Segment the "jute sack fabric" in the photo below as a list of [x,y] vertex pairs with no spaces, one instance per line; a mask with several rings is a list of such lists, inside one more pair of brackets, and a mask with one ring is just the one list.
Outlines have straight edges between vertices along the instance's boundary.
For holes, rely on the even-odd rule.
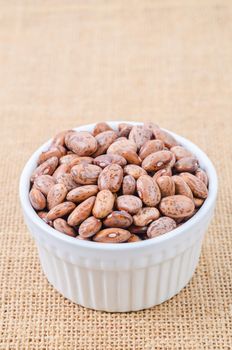
[[[137,349],[153,350],[158,349],[173,350],[232,349],[232,290],[231,286],[232,236],[232,185],[231,181],[232,167],[232,64],[232,3],[225,1],[180,1],[176,0],[112,1],[52,0],[48,1],[0,0],[0,75],[1,79],[0,100],[1,137],[0,158],[0,194],[1,200],[0,223],[0,279],[1,283],[0,322],[0,349],[53,349]],[[218,171],[220,187],[215,217],[206,235],[198,268],[188,286],[168,302],[154,308],[135,313],[111,314],[85,309],[68,301],[52,288],[42,273],[36,248],[24,224],[18,199],[18,181],[23,165],[35,149],[59,130],[97,121],[118,119],[131,120],[152,120],[162,126],[188,138],[201,147],[212,159]]]

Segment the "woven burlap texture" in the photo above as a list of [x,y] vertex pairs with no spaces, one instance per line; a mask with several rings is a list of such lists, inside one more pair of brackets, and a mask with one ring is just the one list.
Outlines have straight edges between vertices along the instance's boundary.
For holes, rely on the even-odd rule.
[[[232,171],[232,63],[232,5],[225,0],[217,1],[180,1],[176,0],[112,1],[67,0],[35,1],[9,1],[0,0],[0,75],[1,79],[0,100],[1,139],[0,158],[0,191],[1,203],[0,220],[1,250],[0,261],[1,298],[0,309],[0,349],[53,349],[134,349],[139,350],[168,349],[232,349],[232,314],[231,263],[232,259],[232,209],[231,205],[232,187],[231,177]],[[88,310],[72,303],[60,295],[47,281],[41,270],[36,247],[24,223],[18,199],[18,181],[23,165],[34,150],[57,131],[96,121],[97,120],[151,120],[190,139],[201,147],[212,159],[219,173],[219,193],[215,217],[208,230],[197,270],[188,286],[171,300],[151,309],[133,313],[111,314]]]

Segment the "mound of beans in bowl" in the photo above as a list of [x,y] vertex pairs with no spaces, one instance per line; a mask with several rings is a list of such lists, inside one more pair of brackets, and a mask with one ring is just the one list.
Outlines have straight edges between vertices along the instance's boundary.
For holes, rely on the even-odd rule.
[[196,156],[178,143],[171,134],[159,128],[156,124],[149,122],[139,125],[132,125],[128,123],[120,123],[117,130],[112,129],[107,123],[102,122],[95,125],[93,132],[69,130],[61,132],[54,137],[48,149],[40,154],[38,161],[38,165],[31,175],[31,185],[29,195],[30,202],[40,218],[56,230],[78,239],[104,243],[113,243],[136,242],[164,234],[174,229],[191,218],[203,204],[208,194],[208,180],[206,172],[200,168]]

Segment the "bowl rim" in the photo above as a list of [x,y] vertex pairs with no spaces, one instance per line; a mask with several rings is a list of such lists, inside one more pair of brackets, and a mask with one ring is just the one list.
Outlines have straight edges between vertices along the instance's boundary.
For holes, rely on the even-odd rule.
[[[209,192],[207,198],[202,206],[195,215],[182,225],[163,235],[143,241],[135,242],[135,244],[127,243],[120,244],[110,243],[103,243],[84,240],[79,240],[64,234],[51,227],[42,220],[37,214],[33,208],[29,200],[28,192],[30,177],[33,169],[32,164],[36,162],[40,153],[48,147],[52,139],[46,142],[34,152],[26,163],[21,174],[19,184],[19,195],[22,208],[24,212],[30,219],[40,230],[45,231],[48,236],[52,236],[56,240],[79,247],[88,248],[94,250],[102,250],[107,251],[112,250],[117,251],[134,250],[158,245],[174,239],[182,235],[200,221],[209,211],[216,201],[218,186],[217,174],[214,166],[206,154],[197,146],[192,142],[185,138],[177,134],[166,129],[162,128],[176,138],[180,144],[191,150],[197,157],[203,168],[207,169],[207,173],[209,180]],[[126,123],[134,125],[140,125],[144,122],[126,121],[106,121],[112,128],[116,128],[119,123]],[[73,130],[82,131],[91,130],[97,123],[92,123],[73,128]]]

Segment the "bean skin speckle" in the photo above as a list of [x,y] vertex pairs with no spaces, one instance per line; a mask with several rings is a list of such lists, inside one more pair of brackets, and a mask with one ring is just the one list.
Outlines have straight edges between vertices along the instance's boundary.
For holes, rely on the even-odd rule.
[[197,158],[193,153],[178,142],[171,134],[152,122],[147,122],[136,125],[129,123],[121,123],[115,128],[105,122],[99,122],[89,131],[66,130],[58,133],[51,142],[49,147],[38,156],[37,164],[30,177],[31,182],[28,195],[32,206],[42,220],[56,230],[75,239],[92,241],[98,243],[112,243],[116,244],[137,243],[147,239],[154,239],[159,236],[170,232],[190,219],[203,206],[208,194],[209,179],[205,170],[201,168]]

